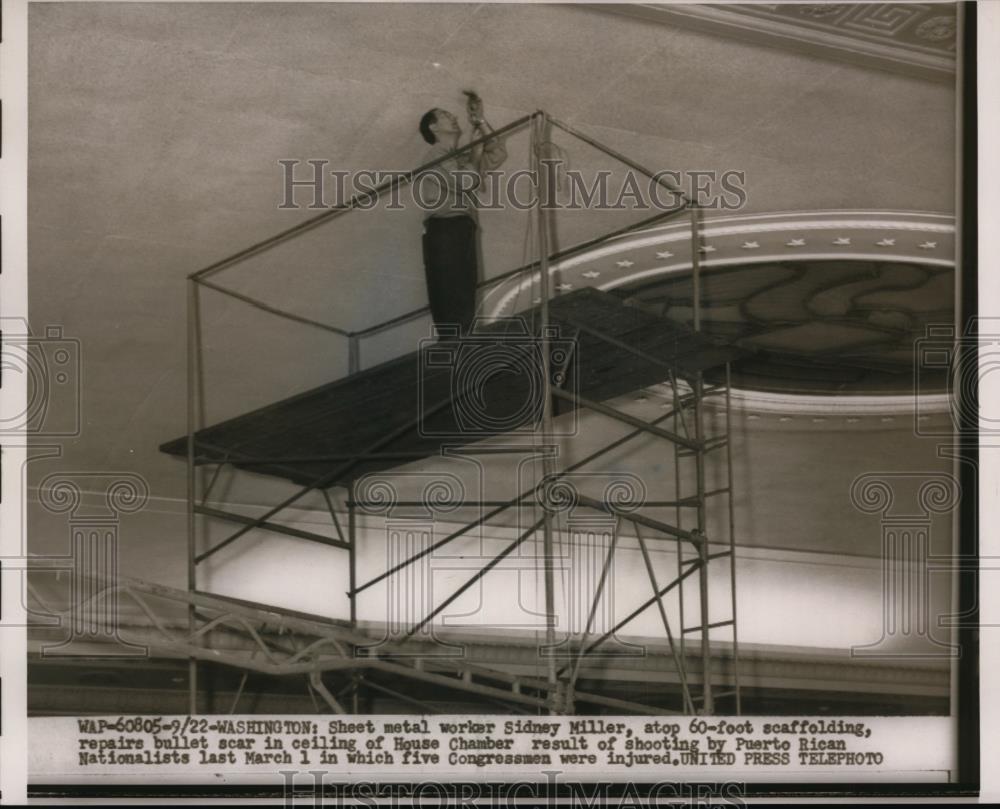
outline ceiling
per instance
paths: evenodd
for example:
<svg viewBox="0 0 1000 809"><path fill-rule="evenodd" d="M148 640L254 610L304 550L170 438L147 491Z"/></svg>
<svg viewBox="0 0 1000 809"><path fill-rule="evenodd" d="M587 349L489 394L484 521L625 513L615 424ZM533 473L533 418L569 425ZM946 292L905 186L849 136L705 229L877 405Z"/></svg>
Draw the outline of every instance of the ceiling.
<svg viewBox="0 0 1000 809"><path fill-rule="evenodd" d="M825 260L751 263L706 273L702 282L702 328L756 353L736 363L732 384L744 389L840 394L911 393L914 385L914 345L929 327L954 321L954 273L951 269L898 262ZM644 309L676 320L691 321L693 306L693 279L689 273L684 277L660 278L619 288L619 294ZM921 380L926 391L944 392L947 379L943 369L927 369Z"/></svg>
<svg viewBox="0 0 1000 809"><path fill-rule="evenodd" d="M185 430L185 276L317 212L281 209L281 159L327 159L332 167L404 169L419 164L426 150L415 123L430 106L460 107L463 87L476 87L495 126L541 107L648 166L746 172L746 212L864 209L954 211L954 94L951 85L579 6L439 4L37 3L29 11L29 307L34 332L60 325L63 337L80 343L80 431L62 440L61 469L134 471L146 478L154 497L184 497L184 465L156 451L159 444ZM424 305L418 214L378 214L367 218L345 217L284 248L215 276L221 282L287 308L353 329ZM203 301L211 416L245 411L342 373L347 358L344 343L206 294ZM518 264L525 234L524 215L504 211L484 222L488 274ZM596 152L564 140L572 165L584 171L607 164ZM512 167L526 162L526 138L509 141ZM584 232L596 219L567 222L565 234ZM622 218L616 213L600 221L609 228Z"/></svg>

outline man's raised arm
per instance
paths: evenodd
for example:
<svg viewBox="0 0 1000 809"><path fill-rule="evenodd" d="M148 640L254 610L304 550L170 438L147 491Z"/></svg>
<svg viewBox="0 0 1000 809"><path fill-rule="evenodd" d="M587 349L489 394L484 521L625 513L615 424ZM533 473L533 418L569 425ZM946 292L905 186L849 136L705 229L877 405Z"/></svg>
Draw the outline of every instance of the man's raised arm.
<svg viewBox="0 0 1000 809"><path fill-rule="evenodd" d="M492 137L483 144L480 162L480 173L484 173L496 169L506 160L508 155L503 140L499 137ZM484 128L488 129L491 134L493 130L487 122L483 121L477 132L482 136L487 134Z"/></svg>
<svg viewBox="0 0 1000 809"><path fill-rule="evenodd" d="M484 174L500 166L507 159L507 151L501 138L495 136L495 132L488 122L484 119L484 107L482 99L473 91L463 91L467 98L467 110L472 128L472 141L494 134L482 146L477 149L479 173Z"/></svg>

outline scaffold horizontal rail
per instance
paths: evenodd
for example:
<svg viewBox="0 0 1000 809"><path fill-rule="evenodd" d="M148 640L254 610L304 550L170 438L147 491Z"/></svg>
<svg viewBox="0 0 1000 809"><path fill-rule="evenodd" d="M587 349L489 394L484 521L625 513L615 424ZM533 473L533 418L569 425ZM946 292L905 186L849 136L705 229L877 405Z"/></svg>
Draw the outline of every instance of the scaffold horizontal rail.
<svg viewBox="0 0 1000 809"><path fill-rule="evenodd" d="M269 521L258 522L255 518L206 506L195 504L194 511L199 514L239 524L251 526L268 531L344 549L349 549L351 544L335 538Z"/></svg>
<svg viewBox="0 0 1000 809"><path fill-rule="evenodd" d="M714 697L716 699L728 697L737 695L739 693L734 689L732 690L727 690L723 691L715 692ZM698 695L693 698L693 702L699 702L703 701L703 695Z"/></svg>
<svg viewBox="0 0 1000 809"><path fill-rule="evenodd" d="M680 539L686 540L697 546L701 545L704 540L694 533L646 516L606 500L600 500L578 493L575 498L580 505L621 517L627 520Z"/></svg>
<svg viewBox="0 0 1000 809"><path fill-rule="evenodd" d="M685 627L682 631L686 633L700 632L705 629L712 629L731 625L735 622L731 619L714 622L704 625L697 625L689 627Z"/></svg>
<svg viewBox="0 0 1000 809"><path fill-rule="evenodd" d="M699 443L670 431L654 426L645 421L617 409L569 392L553 388L552 392L555 397L584 407L659 437L696 451L700 447Z"/></svg>

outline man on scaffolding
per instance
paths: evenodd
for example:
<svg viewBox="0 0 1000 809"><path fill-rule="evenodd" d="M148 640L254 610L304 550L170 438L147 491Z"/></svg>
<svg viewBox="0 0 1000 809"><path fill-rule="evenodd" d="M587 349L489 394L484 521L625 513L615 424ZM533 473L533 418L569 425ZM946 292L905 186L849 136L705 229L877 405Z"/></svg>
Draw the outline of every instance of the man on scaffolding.
<svg viewBox="0 0 1000 809"><path fill-rule="evenodd" d="M492 137L476 148L445 160L421 178L421 199L435 203L424 219L423 253L430 310L439 336L460 336L468 333L476 312L476 292L479 274L478 216L473 192L485 173L499 167L508 156L501 138ZM443 109L435 108L424 114L419 125L420 134L432 147L425 156L424 164L442 158L458 148L462 130L455 115ZM483 101L474 93L466 91L468 117L472 129L470 142L486 137L494 131L483 117Z"/></svg>

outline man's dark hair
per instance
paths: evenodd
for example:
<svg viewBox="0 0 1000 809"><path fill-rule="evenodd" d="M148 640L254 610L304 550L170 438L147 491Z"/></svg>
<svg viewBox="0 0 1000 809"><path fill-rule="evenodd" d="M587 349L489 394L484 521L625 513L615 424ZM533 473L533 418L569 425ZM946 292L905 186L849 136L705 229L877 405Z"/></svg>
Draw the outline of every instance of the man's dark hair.
<svg viewBox="0 0 1000 809"><path fill-rule="evenodd" d="M421 134L425 141L430 144L436 143L437 138L429 127L437 122L436 108L430 110L424 114L420 121L419 128Z"/></svg>

